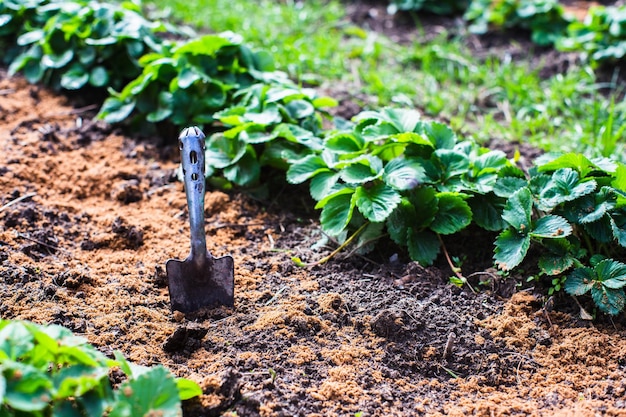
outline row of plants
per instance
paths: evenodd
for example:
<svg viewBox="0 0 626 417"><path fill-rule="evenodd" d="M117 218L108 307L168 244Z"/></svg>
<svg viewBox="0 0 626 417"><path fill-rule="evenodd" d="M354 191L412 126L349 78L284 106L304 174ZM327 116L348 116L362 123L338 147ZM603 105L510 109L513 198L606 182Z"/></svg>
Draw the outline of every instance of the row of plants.
<svg viewBox="0 0 626 417"><path fill-rule="evenodd" d="M23 321L0 320L0 416L58 416L69 417L106 415L112 417L156 415L174 417L182 415L181 401L200 395L202 391L195 382L181 378L174 378L168 370L161 366L145 367L128 362L119 352L115 352L115 359L109 359L80 337L63 327L56 325L43 326Z"/></svg>
<svg viewBox="0 0 626 417"><path fill-rule="evenodd" d="M584 271L594 271L599 254L609 261L624 245L624 166L602 160L589 161L581 155L571 155L545 164L539 163L526 175L500 152L487 150L467 140L460 141L447 125L421 120L415 111L387 109L359 114L352 123L335 119L335 128L323 130L324 108L334 105L335 101L292 83L282 72L275 71L269 54L251 50L234 34L220 34L180 40L155 40L147 53L135 59L139 74L117 91L112 89L99 114L104 120L142 126L169 123L179 127L193 123L209 127L211 133L207 138L207 176L222 179L222 184L249 187L259 184L262 166L285 170L287 181L294 183L308 182L325 232L343 242L356 242L361 250L371 249L380 237L387 234L395 243L406 248L412 259L430 265L441 251L441 236L455 234L472 224L501 233L495 243L495 262L505 271L519 266L532 245L547 248L538 265L542 274L554 276L573 270L564 287L572 293L581 293L570 284ZM601 291L605 298L593 296L600 309L613 315L623 309L623 277L614 283L600 271L589 290ZM80 61L81 49L93 46L78 42L67 65L50 71L56 76L39 78L46 83L62 78L75 61ZM21 10L10 21L21 18L28 23L28 13L19 8L9 9L4 1L2 11ZM48 7L58 7L61 2L42 2L34 10L44 14ZM96 62L108 54L108 47L94 48ZM77 1L86 14L97 3ZM13 36L18 40L31 34L19 28ZM584 192L571 194L570 186L580 186ZM49 38L40 38L46 49ZM581 160L573 167L569 159ZM595 215L582 216L583 209ZM2 39L12 36L5 30ZM562 263L550 266L558 258ZM154 26L146 20L146 27Z"/></svg>
<svg viewBox="0 0 626 417"><path fill-rule="evenodd" d="M21 71L30 82L42 82L57 89L75 90L88 85L105 91L109 87L120 88L140 74L141 68L138 63L138 58L151 51L161 51L164 42L160 35L167 33L183 36L185 32L163 22L152 22L143 16L140 4L128 1L117 3L82 0L65 1L45 0L31 0L27 1L1 0L0 5L0 45L4 51L2 59L8 65L10 74Z"/></svg>
<svg viewBox="0 0 626 417"><path fill-rule="evenodd" d="M434 2L426 0L390 0L389 11L393 13L400 10L407 11L426 11L439 14L463 13L464 20L468 22L470 33L484 34L492 30L519 28L529 31L534 42L542 46L554 45L558 50L565 51L580 52L583 59L595 65L605 61L614 61L623 58L626 53L626 6L612 6L590 5L583 19L577 11L571 13L559 0L451 0L440 2Z"/></svg>
<svg viewBox="0 0 626 417"><path fill-rule="evenodd" d="M234 123L231 129L207 138L207 171L214 175L221 169L239 169L262 164L286 168L286 180L293 184L307 183L317 209L321 209L320 224L326 234L344 244L353 244L362 254L373 250L377 241L388 237L406 250L411 258L423 265L432 265L443 248L442 236L454 235L473 225L499 234L494 244L494 262L503 271L510 271L526 260L537 259L536 277L546 277L560 283L567 272L563 289L574 296L590 292L599 310L613 315L625 310L626 264L616 261L626 253L626 165L603 158L589 159L580 154L549 154L537 159L529 172L524 172L501 151L487 149L470 140L460 140L447 125L422 119L415 110L386 108L379 111L365 111L355 117L352 123L343 123L341 127L325 131L320 137L304 131L299 134L258 134L258 125ZM242 157L244 148L248 150L248 160ZM256 162L250 162L254 155L259 156ZM300 259L294 258L295 263L304 264Z"/></svg>
<svg viewBox="0 0 626 417"><path fill-rule="evenodd" d="M264 116L272 112L270 117L259 116L258 122L272 124L301 122L314 131L321 127L319 118L313 116L313 109L334 102L328 99L317 100L314 90L302 90L282 72L275 70L271 56L266 51L253 51L243 43L241 37L232 33L197 37L188 29L175 27L161 21L153 22L143 16L140 2L103 3L91 0L40 0L24 1L2 0L0 4L0 44L6 52L3 57L5 64L9 65L9 74L20 72L32 83L42 82L56 89L75 90L87 87L109 94L98 116L110 123L124 122L139 130L152 129L161 122L176 126L194 123L204 125L213 123L213 113L233 106L251 109L262 108ZM264 90L268 85L273 87L267 99Z"/></svg>

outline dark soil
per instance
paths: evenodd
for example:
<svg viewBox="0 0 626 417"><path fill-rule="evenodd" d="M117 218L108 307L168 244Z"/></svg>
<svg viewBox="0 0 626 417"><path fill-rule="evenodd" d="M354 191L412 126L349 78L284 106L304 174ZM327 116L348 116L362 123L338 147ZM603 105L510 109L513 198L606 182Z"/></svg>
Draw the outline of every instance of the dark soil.
<svg viewBox="0 0 626 417"><path fill-rule="evenodd" d="M291 260L292 255L313 262L329 252L330 247L312 248L322 236L314 216L296 194L276 193L272 201L258 201L242 194L208 190L206 200L208 248L216 257L231 253L235 259L235 309L217 309L191 319L170 310L164 266L168 258L184 259L189 247L187 210L183 186L175 180L179 151L174 146L156 147L153 141L135 139L93 120L93 109L75 108L63 97L0 72L0 317L65 325L111 356L115 349L140 365L164 364L177 374L199 382L204 396L184 404L188 416L337 416L482 415L579 416L626 415L626 331L621 315L614 324L590 323L549 304L531 288L522 290L490 267L492 239L469 232L446 244L452 254L470 254L462 270L478 293L447 283L451 273L444 262L428 269L408 261L391 246L364 257L349 252L319 267L297 268Z"/></svg>

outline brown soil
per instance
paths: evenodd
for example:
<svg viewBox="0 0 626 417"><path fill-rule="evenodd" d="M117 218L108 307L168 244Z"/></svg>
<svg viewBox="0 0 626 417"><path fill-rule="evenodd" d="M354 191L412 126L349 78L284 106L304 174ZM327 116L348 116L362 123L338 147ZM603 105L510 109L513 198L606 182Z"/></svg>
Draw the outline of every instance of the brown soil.
<svg viewBox="0 0 626 417"><path fill-rule="evenodd" d="M291 416L374 415L626 415L626 332L623 324L595 326L564 313L546 311L540 299L524 290L503 301L515 288L487 270L483 276L493 278L488 289L477 294L447 284L447 274L436 268L426 269L396 260L379 264L353 256L311 269L295 268L289 257L297 255L310 260L327 250L309 249L320 235L317 226L295 207L288 211L238 195L209 190L206 207L209 248L216 256L232 252L236 262L236 305L233 311L220 310L192 321L170 311L163 265L168 258L185 258L189 243L185 197L182 185L175 180L177 149L134 140L93 121L93 113L69 106L64 98L2 73L0 77L0 314L6 318L65 325L108 354L118 349L131 360L144 365L165 364L177 374L199 381L205 393L201 399L185 405L187 415Z"/></svg>

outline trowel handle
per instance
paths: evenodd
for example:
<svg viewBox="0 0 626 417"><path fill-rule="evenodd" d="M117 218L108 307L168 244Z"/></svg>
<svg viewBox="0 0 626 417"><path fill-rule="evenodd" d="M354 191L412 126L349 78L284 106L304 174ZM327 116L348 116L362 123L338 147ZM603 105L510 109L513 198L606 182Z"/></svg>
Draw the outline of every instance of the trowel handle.
<svg viewBox="0 0 626 417"><path fill-rule="evenodd" d="M179 144L184 181L189 214L191 238L191 258L198 261L206 260L206 237L204 227L205 172L205 135L198 127L194 126L183 129L179 136Z"/></svg>

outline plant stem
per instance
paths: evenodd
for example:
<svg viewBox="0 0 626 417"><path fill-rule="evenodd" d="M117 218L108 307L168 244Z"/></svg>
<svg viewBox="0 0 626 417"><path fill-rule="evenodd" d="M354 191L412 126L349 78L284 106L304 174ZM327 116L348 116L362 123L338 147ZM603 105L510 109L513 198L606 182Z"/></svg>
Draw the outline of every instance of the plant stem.
<svg viewBox="0 0 626 417"><path fill-rule="evenodd" d="M437 232L437 236L441 245L446 259L451 269L456 276L460 280L467 285L474 294L476 294L476 292L466 279L462 274L460 268L455 266L451 259L444 243L440 235Z"/></svg>
<svg viewBox="0 0 626 417"><path fill-rule="evenodd" d="M310 263L306 263L302 262L299 258L293 257L292 259L298 266L305 267L320 265L325 263L331 259L352 243L357 236L371 223L368 221L361 226L342 244L336 249L327 256L315 262Z"/></svg>

